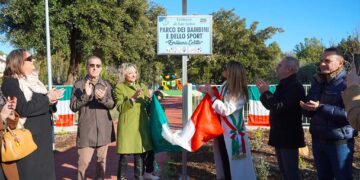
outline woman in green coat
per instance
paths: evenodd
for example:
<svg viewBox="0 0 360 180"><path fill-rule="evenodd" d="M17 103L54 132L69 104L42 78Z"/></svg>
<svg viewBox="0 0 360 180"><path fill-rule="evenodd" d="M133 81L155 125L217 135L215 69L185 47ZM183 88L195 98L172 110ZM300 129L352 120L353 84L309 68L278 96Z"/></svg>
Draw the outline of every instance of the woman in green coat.
<svg viewBox="0 0 360 180"><path fill-rule="evenodd" d="M116 107L119 112L117 137L117 152L120 156L118 168L118 179L125 179L127 164L126 155L134 155L134 175L135 179L143 179L144 159L147 151L152 150L151 136L149 126L149 118L147 110L148 103L150 99L147 87L137 82L138 77L138 73L136 65L129 63L124 63L121 65L120 76L120 82L115 89L115 95Z"/></svg>

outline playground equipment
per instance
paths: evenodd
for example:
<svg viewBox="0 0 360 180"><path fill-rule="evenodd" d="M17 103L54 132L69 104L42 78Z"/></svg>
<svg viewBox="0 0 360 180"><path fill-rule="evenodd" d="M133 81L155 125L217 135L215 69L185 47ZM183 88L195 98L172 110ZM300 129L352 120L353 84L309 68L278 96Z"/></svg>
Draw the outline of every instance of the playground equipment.
<svg viewBox="0 0 360 180"><path fill-rule="evenodd" d="M174 89L182 90L183 88L181 83L181 79L180 78L178 79L170 80L166 81L168 80L162 80L162 82L163 90L167 90Z"/></svg>

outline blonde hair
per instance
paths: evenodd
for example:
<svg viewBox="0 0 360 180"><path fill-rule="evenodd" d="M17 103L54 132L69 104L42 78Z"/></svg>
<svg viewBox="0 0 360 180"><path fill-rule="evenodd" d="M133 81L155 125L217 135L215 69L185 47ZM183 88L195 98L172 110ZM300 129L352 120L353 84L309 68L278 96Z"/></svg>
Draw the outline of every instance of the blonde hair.
<svg viewBox="0 0 360 180"><path fill-rule="evenodd" d="M122 63L120 66L119 70L119 74L118 79L119 77L119 82L122 83L126 81L125 78L125 76L130 72L128 71L132 68L134 68L137 74L136 80L137 79L141 78L140 77L140 75L137 68L135 64L131 63Z"/></svg>
<svg viewBox="0 0 360 180"><path fill-rule="evenodd" d="M227 71L227 85L228 89L231 99L236 99L240 97L241 96L246 100L248 100L249 95L248 94L248 87L247 89L248 83L247 85L246 71L242 64L239 62L231 60L227 63L226 67Z"/></svg>

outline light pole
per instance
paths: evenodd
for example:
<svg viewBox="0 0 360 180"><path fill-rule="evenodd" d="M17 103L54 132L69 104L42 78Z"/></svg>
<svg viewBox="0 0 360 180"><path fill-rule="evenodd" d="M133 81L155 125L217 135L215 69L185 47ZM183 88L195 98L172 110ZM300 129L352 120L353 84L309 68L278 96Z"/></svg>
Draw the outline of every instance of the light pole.
<svg viewBox="0 0 360 180"><path fill-rule="evenodd" d="M48 0L45 0L45 17L46 23L45 21L46 29L46 46L47 58L48 76L48 89L51 90L52 88L52 76L51 59L50 42L50 38L49 21L49 15L48 4Z"/></svg>
<svg viewBox="0 0 360 180"><path fill-rule="evenodd" d="M188 120L188 112L187 101L188 97L187 90L188 86L187 85L187 66L188 56L184 55L182 57L182 84L183 88L182 93L182 123L183 127L184 127ZM182 149L182 174L180 178L182 180L186 180L188 179L187 174L187 153L185 149ZM182 15L187 15L187 0L182 0Z"/></svg>

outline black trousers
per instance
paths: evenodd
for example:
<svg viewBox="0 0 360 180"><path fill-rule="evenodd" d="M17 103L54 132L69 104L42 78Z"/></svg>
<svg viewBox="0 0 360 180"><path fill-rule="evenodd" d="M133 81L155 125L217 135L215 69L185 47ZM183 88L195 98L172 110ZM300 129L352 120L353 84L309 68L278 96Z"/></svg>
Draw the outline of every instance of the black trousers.
<svg viewBox="0 0 360 180"><path fill-rule="evenodd" d="M137 154L120 154L119 163L118 168L117 177L119 180L123 180L126 179L127 164L127 156L132 155L133 155L134 159L134 178L137 180L143 180L144 168L144 161L146 154L147 153L141 153Z"/></svg>
<svg viewBox="0 0 360 180"><path fill-rule="evenodd" d="M148 151L146 152L145 163L145 172L150 173L154 172L154 166L155 154L153 150Z"/></svg>
<svg viewBox="0 0 360 180"><path fill-rule="evenodd" d="M228 156L224 139L223 135L221 135L217 137L218 144L219 146L220 154L222 162L222 164L224 172L224 176L225 180L231 180L231 178L230 165Z"/></svg>

